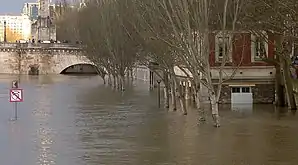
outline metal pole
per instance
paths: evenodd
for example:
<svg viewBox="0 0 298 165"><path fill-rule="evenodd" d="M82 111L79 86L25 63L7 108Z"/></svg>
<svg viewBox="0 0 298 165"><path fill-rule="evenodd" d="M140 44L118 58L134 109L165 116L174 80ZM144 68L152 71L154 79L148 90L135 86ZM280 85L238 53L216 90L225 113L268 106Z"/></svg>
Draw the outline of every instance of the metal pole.
<svg viewBox="0 0 298 165"><path fill-rule="evenodd" d="M19 103L15 102L15 120L17 120L17 114L18 116L17 112L18 114L17 107L18 109L17 104Z"/></svg>
<svg viewBox="0 0 298 165"><path fill-rule="evenodd" d="M151 71L149 71L149 88L151 91Z"/></svg>
<svg viewBox="0 0 298 165"><path fill-rule="evenodd" d="M161 105L160 102L160 82L162 81L157 81L158 85L158 105L159 109Z"/></svg>
<svg viewBox="0 0 298 165"><path fill-rule="evenodd" d="M4 23L4 43L8 42L7 41L7 30L6 32L7 29L7 25L5 20Z"/></svg>
<svg viewBox="0 0 298 165"><path fill-rule="evenodd" d="M15 112L14 117L15 115L14 119L17 120L18 116L18 102L14 102L14 114ZM14 89L18 89L19 85L19 81L15 80L12 82L12 88Z"/></svg>

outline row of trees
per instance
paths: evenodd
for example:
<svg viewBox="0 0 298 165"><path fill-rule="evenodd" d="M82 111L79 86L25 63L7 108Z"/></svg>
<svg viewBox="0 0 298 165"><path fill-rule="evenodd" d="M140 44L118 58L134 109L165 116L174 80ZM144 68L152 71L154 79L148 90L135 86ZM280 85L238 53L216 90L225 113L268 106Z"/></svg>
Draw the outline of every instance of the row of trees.
<svg viewBox="0 0 298 165"><path fill-rule="evenodd" d="M228 36L237 37L237 31L248 31L262 37L261 31L265 31L278 37L276 45L278 49L277 58L272 60L284 69L289 53L289 46L293 43L295 36L298 1L292 0L225 0L221 1L215 0L95 0L89 2L86 7L77 11L70 10L61 16L63 17L57 25L63 35L73 40L80 40L85 44L88 58L99 67L102 72L106 71L110 85L114 79L114 86L123 87L125 75L131 74L134 66L140 64L147 64L149 60L158 63L158 67L151 68L164 81L167 98L172 98L172 106L175 110L176 90L182 113L187 114L182 88L174 70L174 66L178 67L187 76L187 81L191 82L197 108L201 109L200 85L204 85L208 89L211 103L212 115L215 126L220 126L218 106L223 82L228 78L223 73L224 66L231 60L229 55L234 44L234 40L228 39ZM218 69L219 75L217 80L212 79L210 61L210 47L211 37L219 33L222 35L224 45L221 51L222 61ZM235 70L241 63L235 64ZM169 100L165 105L169 108Z"/></svg>

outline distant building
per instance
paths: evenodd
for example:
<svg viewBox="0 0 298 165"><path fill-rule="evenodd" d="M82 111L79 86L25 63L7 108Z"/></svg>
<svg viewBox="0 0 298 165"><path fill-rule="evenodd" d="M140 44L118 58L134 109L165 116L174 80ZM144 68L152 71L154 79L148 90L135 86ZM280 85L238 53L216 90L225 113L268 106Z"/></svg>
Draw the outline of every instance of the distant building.
<svg viewBox="0 0 298 165"><path fill-rule="evenodd" d="M50 0L38 0L38 5L37 5L39 10L38 12L38 16L37 20L32 22L31 31L32 38L38 41L48 41L52 40L55 41L56 39L56 27L53 21L56 18L52 18L54 17L54 12L55 12L54 8L50 7L51 6ZM53 17L51 17L52 14Z"/></svg>
<svg viewBox="0 0 298 165"><path fill-rule="evenodd" d="M25 3L22 10L22 14L25 15L29 16L30 20L32 21L37 20L38 16L38 12L39 8L38 10L39 6L38 3Z"/></svg>
<svg viewBox="0 0 298 165"><path fill-rule="evenodd" d="M39 2L35 2L37 3L25 3L22 10L22 14L25 15L29 16L30 20L33 22L37 20L38 19L39 11ZM50 18L52 19L56 18L55 17L56 8L59 6L55 4L51 4L49 7L50 14Z"/></svg>
<svg viewBox="0 0 298 165"><path fill-rule="evenodd" d="M0 15L0 40L1 42L4 41L4 22L6 22L6 31L7 41L10 42L14 42L17 40L29 40L31 36L31 22L29 17L25 15L20 16L6 15Z"/></svg>

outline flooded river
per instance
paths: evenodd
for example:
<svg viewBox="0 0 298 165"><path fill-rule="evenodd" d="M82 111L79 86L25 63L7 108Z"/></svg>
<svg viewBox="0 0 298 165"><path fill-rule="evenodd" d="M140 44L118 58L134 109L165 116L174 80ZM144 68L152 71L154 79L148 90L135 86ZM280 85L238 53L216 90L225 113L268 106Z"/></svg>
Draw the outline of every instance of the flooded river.
<svg viewBox="0 0 298 165"><path fill-rule="evenodd" d="M90 76L60 76L21 77L21 86L24 90L24 102L19 104L18 121L9 121L14 117L13 104L9 103L8 91L14 76L0 76L0 160L2 165L296 165L298 161L298 118L291 113L278 114L271 105L256 106L252 111L233 112L228 107L221 110L222 127L218 129L212 127L212 123L198 124L196 112L192 111L189 116L183 116L178 112L169 112L157 108L156 93L149 92L147 84L138 82L133 86L127 87L124 93L116 92L103 85L100 77Z"/></svg>

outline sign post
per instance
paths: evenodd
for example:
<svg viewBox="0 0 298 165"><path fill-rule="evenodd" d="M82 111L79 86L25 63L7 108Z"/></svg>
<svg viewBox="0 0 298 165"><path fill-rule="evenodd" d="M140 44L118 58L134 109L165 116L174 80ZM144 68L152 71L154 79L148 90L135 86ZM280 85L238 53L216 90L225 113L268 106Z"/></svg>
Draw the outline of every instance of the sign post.
<svg viewBox="0 0 298 165"><path fill-rule="evenodd" d="M10 102L14 103L15 121L16 119L17 121L18 115L17 117L18 113L18 102L23 102L23 89L21 89L19 88L19 84L17 80L14 80L12 83L12 89L10 89Z"/></svg>

